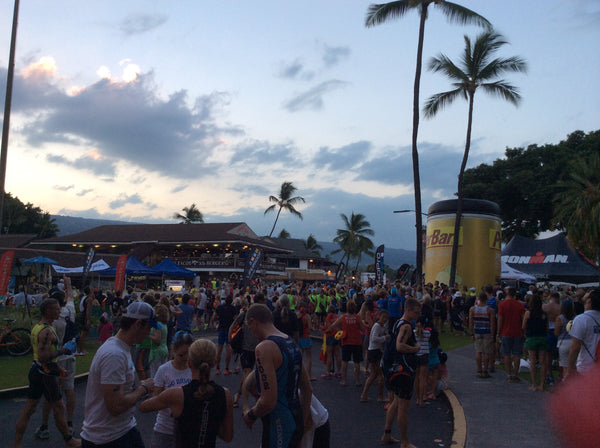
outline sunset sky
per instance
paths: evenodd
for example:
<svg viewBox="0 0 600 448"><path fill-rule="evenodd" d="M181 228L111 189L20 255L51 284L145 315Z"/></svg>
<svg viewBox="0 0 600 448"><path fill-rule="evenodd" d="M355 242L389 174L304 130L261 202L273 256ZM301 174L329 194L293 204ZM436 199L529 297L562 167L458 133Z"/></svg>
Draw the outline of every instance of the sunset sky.
<svg viewBox="0 0 600 448"><path fill-rule="evenodd" d="M374 243L397 248L414 249L414 214L392 214L393 210L414 208L410 147L412 124L412 97L418 28L417 12L373 28L365 28L364 21L369 2L353 0L243 1L23 0L20 10L6 185L6 191L55 214L150 223L173 222L172 214L195 202L208 222L245 221L259 236L269 233L275 215L262 216L271 194L277 194L282 181L292 181L307 202L299 207L305 220L282 214L274 234L285 228L293 237L305 239L311 232L319 241L330 241L342 224L340 214L363 213L375 231ZM520 89L523 100L519 108L481 92L476 95L470 166L491 162L504 154L505 148L558 142L575 130L600 130L600 0L466 0L457 2L485 16L510 43L500 50L499 57L520 56L528 60L528 74L510 74L505 78ZM465 140L467 105L462 99L429 120L422 117L419 138L422 172L423 208L454 195ZM433 5L426 26L424 63L441 52L456 61L463 50L465 33L474 39L481 29L450 24ZM0 90L5 92L13 1L0 1ZM423 70L421 100L451 87L444 76Z"/></svg>

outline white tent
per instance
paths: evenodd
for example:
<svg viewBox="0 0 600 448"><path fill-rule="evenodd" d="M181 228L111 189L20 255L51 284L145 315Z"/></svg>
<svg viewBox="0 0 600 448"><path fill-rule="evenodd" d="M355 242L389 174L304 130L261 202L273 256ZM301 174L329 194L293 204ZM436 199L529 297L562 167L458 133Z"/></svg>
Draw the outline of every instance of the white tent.
<svg viewBox="0 0 600 448"><path fill-rule="evenodd" d="M84 268L83 266L76 267L72 268L67 268L60 266L56 265L52 265L53 269L58 273L61 274L78 273L82 273ZM93 263L90 267L90 272L95 271L99 271L104 270L111 267L102 259L100 259Z"/></svg>
<svg viewBox="0 0 600 448"><path fill-rule="evenodd" d="M536 277L532 275L527 274L517 270L511 267L502 260L501 273L501 280L515 280L522 281L530 283L536 283Z"/></svg>

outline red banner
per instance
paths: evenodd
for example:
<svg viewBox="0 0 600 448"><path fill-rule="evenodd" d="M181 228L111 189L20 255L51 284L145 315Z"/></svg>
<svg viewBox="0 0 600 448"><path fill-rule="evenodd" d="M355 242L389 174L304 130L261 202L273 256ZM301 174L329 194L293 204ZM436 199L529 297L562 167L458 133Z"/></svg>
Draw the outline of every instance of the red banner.
<svg viewBox="0 0 600 448"><path fill-rule="evenodd" d="M118 259L116 267L115 284L115 291L123 291L124 287L126 270L127 259L127 255L125 254Z"/></svg>
<svg viewBox="0 0 600 448"><path fill-rule="evenodd" d="M9 283L12 265L14 257L14 251L6 251L0 259L0 296L6 297Z"/></svg>

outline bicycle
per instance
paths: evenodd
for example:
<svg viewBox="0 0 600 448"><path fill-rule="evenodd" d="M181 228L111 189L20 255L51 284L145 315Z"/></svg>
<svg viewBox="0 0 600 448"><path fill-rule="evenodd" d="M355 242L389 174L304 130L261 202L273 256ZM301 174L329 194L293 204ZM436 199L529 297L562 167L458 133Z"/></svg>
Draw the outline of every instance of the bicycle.
<svg viewBox="0 0 600 448"><path fill-rule="evenodd" d="M0 325L0 347L5 347L8 352L11 356L20 356L25 355L30 352L32 347L31 343L30 330L23 328L10 328L9 325L13 324L17 319L3 318L7 325Z"/></svg>

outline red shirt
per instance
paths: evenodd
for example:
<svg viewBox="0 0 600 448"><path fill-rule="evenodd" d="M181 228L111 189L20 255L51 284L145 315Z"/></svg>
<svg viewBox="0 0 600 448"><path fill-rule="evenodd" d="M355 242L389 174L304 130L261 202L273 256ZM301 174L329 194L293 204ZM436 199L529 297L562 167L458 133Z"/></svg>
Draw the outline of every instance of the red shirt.
<svg viewBox="0 0 600 448"><path fill-rule="evenodd" d="M512 337L523 337L522 323L525 310L524 304L522 302L512 299L506 299L499 303L498 312L498 316L502 318L503 322L501 332L501 336Z"/></svg>
<svg viewBox="0 0 600 448"><path fill-rule="evenodd" d="M344 337L342 340L342 345L362 345L361 330L360 328L359 317L357 314L344 314L342 317L342 329L344 332Z"/></svg>
<svg viewBox="0 0 600 448"><path fill-rule="evenodd" d="M324 326L328 327L330 326L335 322L336 322L338 318L337 314L333 313L329 313L326 318L325 321L326 325ZM333 330L328 332L324 336L329 337L335 336L335 335L337 331Z"/></svg>

